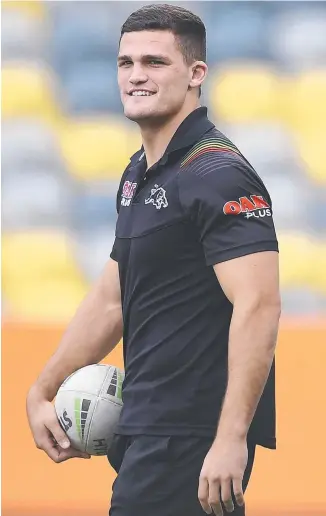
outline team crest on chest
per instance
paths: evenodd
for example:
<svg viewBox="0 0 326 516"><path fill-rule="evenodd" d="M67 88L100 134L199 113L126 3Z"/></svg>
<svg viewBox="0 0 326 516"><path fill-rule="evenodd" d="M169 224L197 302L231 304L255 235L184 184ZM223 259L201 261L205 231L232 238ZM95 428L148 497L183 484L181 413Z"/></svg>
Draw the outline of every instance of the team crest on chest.
<svg viewBox="0 0 326 516"><path fill-rule="evenodd" d="M131 202L136 190L137 185L138 184L130 181L125 181L123 186L121 198L121 205L124 206L130 206Z"/></svg>
<svg viewBox="0 0 326 516"><path fill-rule="evenodd" d="M156 184L151 190L150 196L146 199L145 200L145 204L153 204L159 211L161 208L165 208L168 207L168 203L166 195L166 190L165 192L164 188L160 187Z"/></svg>

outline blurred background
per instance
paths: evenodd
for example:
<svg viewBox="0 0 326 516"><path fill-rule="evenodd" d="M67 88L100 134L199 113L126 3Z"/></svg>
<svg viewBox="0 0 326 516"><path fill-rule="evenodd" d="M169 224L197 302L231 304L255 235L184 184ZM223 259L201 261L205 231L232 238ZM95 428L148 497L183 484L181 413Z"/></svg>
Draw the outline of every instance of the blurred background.
<svg viewBox="0 0 326 516"><path fill-rule="evenodd" d="M148 2L129 1L1 1L2 101L2 253L3 501L4 514L37 514L54 511L57 516L76 510L80 515L92 506L92 515L105 513L114 476L103 459L97 458L89 463L53 465L35 449L26 425L24 407L26 391L59 341L61 333L92 282L100 273L110 253L114 236L116 193L120 177L131 156L141 145L136 126L124 119L116 79L116 59L120 27L130 13ZM273 200L275 222L279 240L283 313L280 335L278 392L279 400L279 450L275 453L259 451L258 464L248 496L254 515L288 515L293 510L306 516L317 514L326 516L326 498L323 481L326 452L322 449L326 428L326 388L323 369L326 355L326 2L257 2L237 1L215 2L176 2L200 15L207 27L209 77L204 88L202 103L208 106L210 118L240 149L264 180ZM108 361L121 364L121 348Z"/></svg>

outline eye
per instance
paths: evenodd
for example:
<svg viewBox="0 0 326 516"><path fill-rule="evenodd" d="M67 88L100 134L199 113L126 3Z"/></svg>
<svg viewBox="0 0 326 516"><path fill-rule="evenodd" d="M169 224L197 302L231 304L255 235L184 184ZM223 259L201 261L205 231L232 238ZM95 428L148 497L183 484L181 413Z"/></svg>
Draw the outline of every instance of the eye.
<svg viewBox="0 0 326 516"><path fill-rule="evenodd" d="M164 64L164 62L160 60L157 59L153 59L149 61L149 64L153 66L165 65Z"/></svg>
<svg viewBox="0 0 326 516"><path fill-rule="evenodd" d="M125 61L120 61L118 64L119 67L129 66L132 65L132 61L128 60L123 60Z"/></svg>

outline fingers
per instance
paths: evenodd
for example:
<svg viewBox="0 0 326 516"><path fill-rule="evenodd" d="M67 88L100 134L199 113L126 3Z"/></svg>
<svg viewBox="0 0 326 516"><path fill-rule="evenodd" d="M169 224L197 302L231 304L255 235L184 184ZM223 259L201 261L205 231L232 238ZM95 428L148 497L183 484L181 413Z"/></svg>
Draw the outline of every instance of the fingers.
<svg viewBox="0 0 326 516"><path fill-rule="evenodd" d="M52 434L48 428L44 427L44 431L42 432L42 436L38 439L37 443L37 447L43 450L55 463L60 463L74 457L79 458L90 458L90 455L88 453L77 450L70 446L70 443L68 448L62 448L56 441Z"/></svg>
<svg viewBox="0 0 326 516"><path fill-rule="evenodd" d="M214 515L219 516L223 516L223 510L220 497L220 484L219 480L213 480L209 482L209 491L208 502L214 513Z"/></svg>
<svg viewBox="0 0 326 516"><path fill-rule="evenodd" d="M232 513L235 509L234 502L233 502L231 486L233 486L234 495L237 505L242 506L244 505L244 498L241 479L226 479L221 482L218 480L209 480L205 477L200 477L199 481L198 498L203 509L208 514L212 514L212 512L217 516L223 516L223 505L227 513Z"/></svg>
<svg viewBox="0 0 326 516"><path fill-rule="evenodd" d="M90 455L84 452L82 452L71 447L68 449L63 449L58 446L57 449L58 456L56 462L60 463L72 458L77 458L90 459L91 457Z"/></svg>
<svg viewBox="0 0 326 516"><path fill-rule="evenodd" d="M231 481L232 480L228 479L221 483L221 498L226 511L229 512L233 512L234 510L234 505L232 497L231 488Z"/></svg>
<svg viewBox="0 0 326 516"><path fill-rule="evenodd" d="M56 463L60 463L65 461L71 458L83 458L87 459L91 456L85 452L80 452L82 451L77 450L70 446L68 449L64 449L59 446L50 436L46 441L44 440L42 446L38 446Z"/></svg>
<svg viewBox="0 0 326 516"><path fill-rule="evenodd" d="M212 514L213 511L216 516L223 516L223 511L220 498L220 485L219 481L210 481L210 483L206 477L200 477L199 481L198 498L203 509L207 514Z"/></svg>
<svg viewBox="0 0 326 516"><path fill-rule="evenodd" d="M65 449L69 448L70 444L70 442L66 434L63 429L62 429L58 420L56 416L54 416L51 420L47 422L46 426L53 436L55 440L59 445L61 448Z"/></svg>
<svg viewBox="0 0 326 516"><path fill-rule="evenodd" d="M235 479L237 478L233 479L233 490L235 499L238 506L243 506L244 504L244 496L242 484L242 479Z"/></svg>
<svg viewBox="0 0 326 516"><path fill-rule="evenodd" d="M203 476L201 474L199 478L198 497L199 501L203 509L207 514L211 514L212 510L208 502L209 488L207 479Z"/></svg>

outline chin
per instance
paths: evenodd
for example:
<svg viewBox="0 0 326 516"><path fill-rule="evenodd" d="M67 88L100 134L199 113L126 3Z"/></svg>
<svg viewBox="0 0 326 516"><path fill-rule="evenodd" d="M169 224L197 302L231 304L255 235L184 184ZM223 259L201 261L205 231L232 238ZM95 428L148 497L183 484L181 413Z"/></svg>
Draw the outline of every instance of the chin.
<svg viewBox="0 0 326 516"><path fill-rule="evenodd" d="M130 120L135 122L147 120L155 118L160 115L157 113L153 112L153 110L147 109L131 109L125 108L124 111L124 115Z"/></svg>

